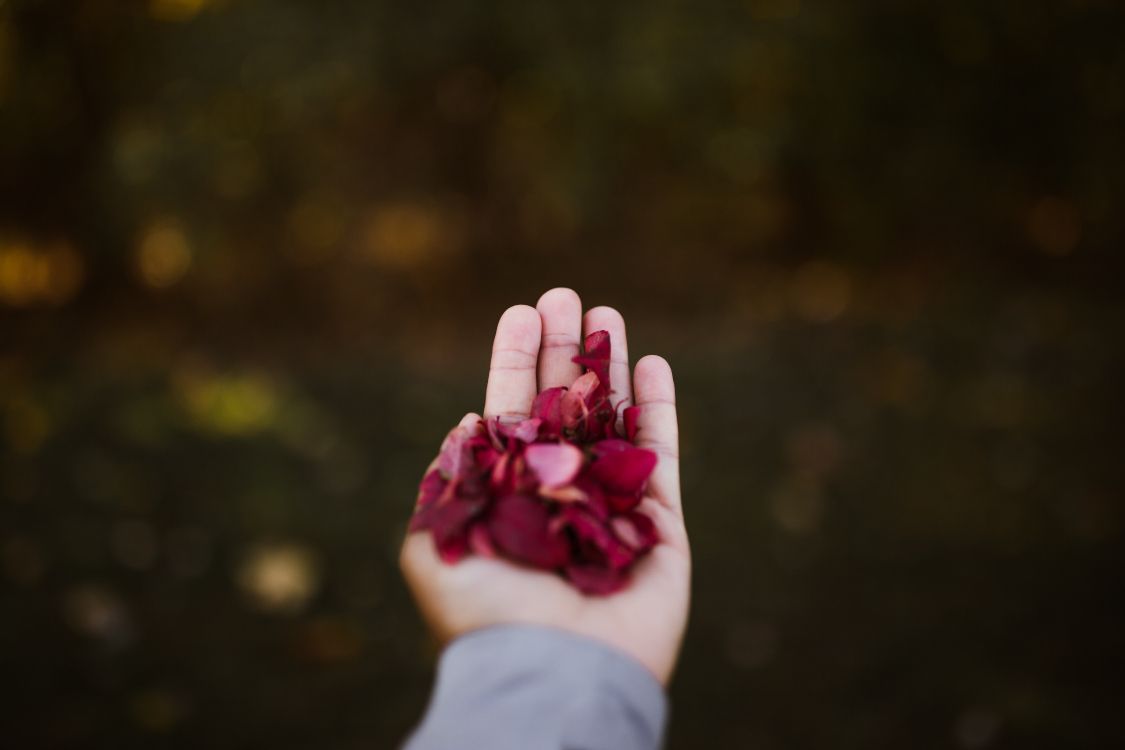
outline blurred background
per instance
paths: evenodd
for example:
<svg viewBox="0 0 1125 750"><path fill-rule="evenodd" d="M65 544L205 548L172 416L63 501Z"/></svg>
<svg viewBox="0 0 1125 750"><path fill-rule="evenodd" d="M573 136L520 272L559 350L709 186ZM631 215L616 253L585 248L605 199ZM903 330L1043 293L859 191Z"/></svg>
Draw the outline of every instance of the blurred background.
<svg viewBox="0 0 1125 750"><path fill-rule="evenodd" d="M423 712L435 654L396 571L397 549L421 473L447 428L481 403L493 326L501 310L559 284L626 314L633 356L659 351L673 361L681 397L686 505L696 558L694 611L673 698L669 748L1085 748L1123 746L1121 425L1125 164L1125 8L1110 0L974 2L630 1L606 4L235 0L0 0L0 745L8 747L394 747Z"/></svg>

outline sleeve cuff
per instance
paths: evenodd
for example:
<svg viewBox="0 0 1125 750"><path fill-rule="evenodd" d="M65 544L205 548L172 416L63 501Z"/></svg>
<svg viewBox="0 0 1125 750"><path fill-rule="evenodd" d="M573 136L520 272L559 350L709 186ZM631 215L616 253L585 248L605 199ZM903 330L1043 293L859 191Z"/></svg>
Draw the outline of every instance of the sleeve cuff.
<svg viewBox="0 0 1125 750"><path fill-rule="evenodd" d="M645 750L660 747L667 714L667 702L661 685L638 661L605 643L549 627L506 624L475 631L456 639L444 652L439 662L437 682L425 719L406 747L412 750L452 747L485 746L496 748L571 748Z"/></svg>

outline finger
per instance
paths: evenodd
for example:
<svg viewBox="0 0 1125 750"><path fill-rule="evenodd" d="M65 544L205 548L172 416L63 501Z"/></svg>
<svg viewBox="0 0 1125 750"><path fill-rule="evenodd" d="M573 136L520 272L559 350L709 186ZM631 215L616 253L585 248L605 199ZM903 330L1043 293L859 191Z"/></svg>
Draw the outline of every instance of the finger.
<svg viewBox="0 0 1125 750"><path fill-rule="evenodd" d="M542 320L542 340L539 354L538 371L538 382L539 390L560 386L570 386L581 374L581 367L571 360L578 355L582 324L582 303L576 292L567 288L556 288L542 294L536 306Z"/></svg>
<svg viewBox="0 0 1125 750"><path fill-rule="evenodd" d="M588 310L583 322L584 336L599 330L605 330L610 334L611 360L609 371L612 403L622 402L618 415L620 420L622 410L633 403L633 394L631 384L625 323L621 314L614 307L600 306Z"/></svg>
<svg viewBox="0 0 1125 750"><path fill-rule="evenodd" d="M649 355L638 361L634 373L634 387L636 403L640 408L636 444L658 453L658 461L649 482L649 493L663 504L679 512L681 508L679 477L678 431L674 384L670 366L661 356Z"/></svg>
<svg viewBox="0 0 1125 750"><path fill-rule="evenodd" d="M541 317L533 307L518 304L506 310L499 320L494 341L484 409L484 418L500 417L503 421L516 421L528 417L537 389L536 367L541 335Z"/></svg>

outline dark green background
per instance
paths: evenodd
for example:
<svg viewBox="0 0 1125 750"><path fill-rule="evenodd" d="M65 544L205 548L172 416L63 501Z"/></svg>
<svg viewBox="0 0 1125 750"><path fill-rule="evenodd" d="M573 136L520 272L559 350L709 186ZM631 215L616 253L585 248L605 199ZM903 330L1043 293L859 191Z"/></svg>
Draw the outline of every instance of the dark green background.
<svg viewBox="0 0 1125 750"><path fill-rule="evenodd" d="M481 403L493 323L503 309L559 284L626 314L632 354L664 353L676 371L682 407L685 506L696 559L693 615L672 697L670 748L1096 747L1124 744L1120 394L1125 163L1125 13L1117 2L670 2L565 3L0 0L0 612L0 744L12 747L392 747L423 711L434 652L394 567L417 479L448 426ZM285 607L263 608L260 587L244 574L258 550L308 585ZM183 262L151 284L144 247Z"/></svg>

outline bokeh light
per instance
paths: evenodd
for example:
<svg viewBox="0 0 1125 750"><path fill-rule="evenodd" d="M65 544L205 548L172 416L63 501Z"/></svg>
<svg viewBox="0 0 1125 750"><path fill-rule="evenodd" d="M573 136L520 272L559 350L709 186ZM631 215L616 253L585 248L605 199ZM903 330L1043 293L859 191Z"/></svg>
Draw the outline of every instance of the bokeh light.
<svg viewBox="0 0 1125 750"><path fill-rule="evenodd" d="M316 564L311 552L299 545L288 543L284 544L263 544L249 551L239 567L237 577L239 585L254 604L267 611L284 613L299 611L316 592L318 584L318 573Z"/></svg>

